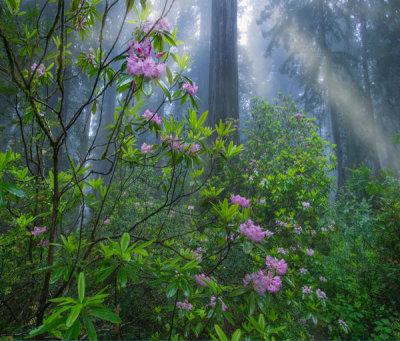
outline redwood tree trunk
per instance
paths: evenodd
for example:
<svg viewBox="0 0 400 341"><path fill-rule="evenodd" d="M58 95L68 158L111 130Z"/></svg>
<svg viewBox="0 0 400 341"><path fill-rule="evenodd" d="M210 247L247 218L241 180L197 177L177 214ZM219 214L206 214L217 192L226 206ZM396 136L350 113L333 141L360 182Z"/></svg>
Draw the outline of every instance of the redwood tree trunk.
<svg viewBox="0 0 400 341"><path fill-rule="evenodd" d="M210 60L209 87L209 96L208 100L209 106L209 124L213 127L221 120L223 121L228 118L239 119L238 82L237 40L237 0L212 0L212 6ZM236 139L238 143L238 133Z"/></svg>
<svg viewBox="0 0 400 341"><path fill-rule="evenodd" d="M325 82L327 94L328 104L329 111L332 129L332 133L333 141L336 146L335 153L337 158L338 174L337 184L339 189L344 183L344 172L343 153L340 135L339 124L339 117L336 102L336 100L333 95L331 87L333 83L333 74L330 63L329 52L326 40L326 28L325 7L326 5L325 0L319 0L319 13L320 45L322 57L325 61Z"/></svg>
<svg viewBox="0 0 400 341"><path fill-rule="evenodd" d="M372 99L370 81L369 71L368 67L367 38L367 24L366 13L367 5L364 0L361 6L360 13L360 18L361 30L360 30L362 49L362 64L363 74L364 92L366 104L366 108L367 120L366 124L367 126L367 134L366 138L369 139L370 144L368 144L371 157L374 167L375 175L380 168L380 164L377 150L376 139L376 122L374 116Z"/></svg>

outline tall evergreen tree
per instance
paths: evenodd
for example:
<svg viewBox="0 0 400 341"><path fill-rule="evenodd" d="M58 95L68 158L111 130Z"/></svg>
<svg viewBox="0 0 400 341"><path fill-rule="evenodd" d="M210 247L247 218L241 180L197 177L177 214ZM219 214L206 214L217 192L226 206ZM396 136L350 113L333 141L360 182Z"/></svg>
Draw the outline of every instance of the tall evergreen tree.
<svg viewBox="0 0 400 341"><path fill-rule="evenodd" d="M239 119L238 80L237 40L237 0L212 0L212 14L211 35L209 79L209 123L212 127L221 120L228 118Z"/></svg>

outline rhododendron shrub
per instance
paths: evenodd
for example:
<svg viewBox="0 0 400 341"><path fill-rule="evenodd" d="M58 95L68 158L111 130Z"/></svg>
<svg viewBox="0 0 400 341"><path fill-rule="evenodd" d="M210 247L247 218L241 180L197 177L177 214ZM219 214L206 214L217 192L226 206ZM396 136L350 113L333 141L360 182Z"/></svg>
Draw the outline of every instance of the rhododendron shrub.
<svg viewBox="0 0 400 341"><path fill-rule="evenodd" d="M2 267L1 282L0 329L12 337L75 339L245 339L310 338L326 334L326 329L347 331L348 325L337 312L327 314L333 298L332 285L335 279L320 265L332 235L336 233L335 223L324 217L331 184L328 144L317 136L315 123L284 97L282 103L270 105L262 100L255 100L245 148L230 141L238 122L221 122L213 128L204 126L208 114L197 112L197 84L185 75L191 63L189 55L176 53L178 30L169 24L165 12L150 21L151 7L146 1L123 0L123 18L134 13L135 20L124 20L118 25L130 25L131 37L122 43L116 36L115 44L103 44L103 29L112 15L121 14L113 1L100 13L100 1L72 0L68 10L51 1L47 4L58 8L51 28L34 19L40 29L28 25L31 35L14 46L9 45L17 32L25 32L25 15L11 2L3 12L18 30L2 25L1 36L9 70L20 70L7 76L16 91L20 140L13 145L20 151L0 154L1 177L0 198L0 217L9 230L0 237ZM73 151L69 138L79 126L103 115L106 94L115 87L118 104L104 128L99 124L97 131ZM63 76L69 66L92 86L88 94L82 92L79 105L67 112L66 89L76 78ZM190 105L186 117L178 118L168 114L165 104L175 102L183 104L189 99ZM75 55L68 42L77 37L96 46ZM32 12L37 20L41 15L42 8Z"/></svg>

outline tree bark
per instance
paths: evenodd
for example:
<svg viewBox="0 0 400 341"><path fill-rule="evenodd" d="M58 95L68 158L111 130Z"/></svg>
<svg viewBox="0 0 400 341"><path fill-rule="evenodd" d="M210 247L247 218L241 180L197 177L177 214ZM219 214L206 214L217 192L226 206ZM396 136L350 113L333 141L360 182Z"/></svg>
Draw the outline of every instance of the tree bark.
<svg viewBox="0 0 400 341"><path fill-rule="evenodd" d="M374 171L376 175L380 168L380 164L377 150L376 139L376 122L374 116L372 99L370 81L369 71L368 66L368 55L367 48L368 50L367 33L367 20L366 15L367 5L365 1L361 4L360 13L360 20L361 28L360 32L361 36L362 54L361 52L362 62L363 77L364 89L364 93L366 104L366 110L367 118L366 123L367 127L367 138L371 142L368 144L372 161L374 166Z"/></svg>
<svg viewBox="0 0 400 341"><path fill-rule="evenodd" d="M209 124L213 127L221 120L223 121L228 118L239 119L238 80L237 40L237 0L212 0L212 14L211 33L209 87L209 96L208 100L209 106ZM236 134L235 143L239 141L239 134Z"/></svg>
<svg viewBox="0 0 400 341"><path fill-rule="evenodd" d="M330 116L332 131L333 142L336 146L335 154L337 158L338 177L337 181L338 189L344 185L344 175L343 152L341 142L339 126L339 117L336 102L332 92L333 76L329 55L330 55L327 44L326 39L326 34L325 7L326 5L325 0L319 0L319 14L320 43L322 58L325 62L325 82L327 94L329 112Z"/></svg>

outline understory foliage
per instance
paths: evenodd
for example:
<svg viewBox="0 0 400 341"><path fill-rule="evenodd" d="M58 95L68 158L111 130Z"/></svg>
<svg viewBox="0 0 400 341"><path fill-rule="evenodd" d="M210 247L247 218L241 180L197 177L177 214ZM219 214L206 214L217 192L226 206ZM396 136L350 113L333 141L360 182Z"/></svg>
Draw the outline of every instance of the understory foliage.
<svg viewBox="0 0 400 341"><path fill-rule="evenodd" d="M240 122L221 122L214 127L205 127L207 112L197 112L196 83L185 76L191 59L186 53L176 53L177 29L171 28L165 18L168 6L159 18L150 22L150 4L126 0L125 17L132 10L138 19L127 23L132 25L133 35L129 41L104 47L100 29L98 47L75 56L68 50L67 37L78 36L85 41L97 32L94 27L106 25L114 4L101 9L101 1L71 1L71 9L64 9L61 2L50 2L57 14L50 26L40 21L40 11L20 12L18 1L7 0L0 8L10 25L0 24L1 52L6 58L6 81L14 90L15 117L20 132L12 150L0 154L0 220L2 227L0 238L0 329L2 338L113 339L290 339L399 338L398 307L399 181L388 173L373 179L365 168L355 172L335 210L329 204L335 160L330 151L331 146L319 136L315 121L299 110L289 97L282 96L272 104L260 99L253 100L251 121L246 123L246 145L236 146L230 139ZM83 141L78 151L71 150L69 138L93 117L103 115L104 97L113 86L119 95L112 122ZM65 115L65 86L71 86L72 77L65 77L65 69L72 65L90 80L93 89L72 114ZM192 104L185 116L179 119L160 113L164 105L175 102ZM26 25L26 37L21 40L11 28ZM161 102L152 108L148 105L159 89Z"/></svg>

